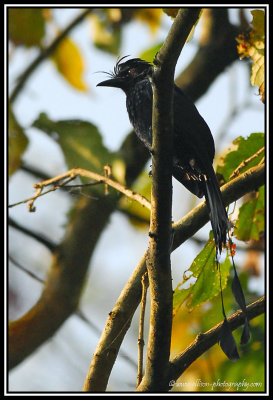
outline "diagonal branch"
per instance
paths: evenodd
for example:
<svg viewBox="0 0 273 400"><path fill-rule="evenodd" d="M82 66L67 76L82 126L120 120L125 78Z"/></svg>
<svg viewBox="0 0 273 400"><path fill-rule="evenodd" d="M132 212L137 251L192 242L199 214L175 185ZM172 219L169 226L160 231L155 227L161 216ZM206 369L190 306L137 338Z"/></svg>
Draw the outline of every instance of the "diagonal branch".
<svg viewBox="0 0 273 400"><path fill-rule="evenodd" d="M130 326L132 318L140 302L142 289L141 282L142 276L146 269L146 252L142 257L122 291L112 311L109 315L103 332L94 354L85 383L84 390L88 391L105 391L109 377L125 335ZM223 199L226 206L237 200L247 193L257 189L265 183L265 167L262 165L250 169L243 174L229 182L221 188ZM172 250L174 250L191 237L209 220L206 204L204 202L196 207L173 226L175 236Z"/></svg>
<svg viewBox="0 0 273 400"><path fill-rule="evenodd" d="M222 326L222 322L211 329L205 333L199 334L196 338L182 353L178 355L170 362L169 377L169 385L171 381L173 384L185 370L199 357L219 341L219 333ZM265 309L265 300L264 296L247 306L247 311L248 319L250 320L264 313ZM236 329L245 323L245 317L243 312L240 310L233 314L228 318L228 322L231 329L234 330Z"/></svg>
<svg viewBox="0 0 273 400"><path fill-rule="evenodd" d="M249 170L237 177L221 187L222 196L225 206L227 206L235 201L239 199L247 193L256 190L265 183L265 164L248 169ZM173 250L180 246L184 241L191 237L203 226L209 221L209 217L205 201L192 210L188 214L173 225L175 233L173 246Z"/></svg>
<svg viewBox="0 0 273 400"><path fill-rule="evenodd" d="M176 84L183 89L184 92L189 95L194 102L207 92L211 84L227 67L239 58L237 50L237 44L235 38L239 33L246 30L243 26L237 26L233 25L229 22L228 9L225 7L216 7L214 8L207 8L203 9L201 35L197 51L192 60L188 65L176 79Z"/></svg>
<svg viewBox="0 0 273 400"><path fill-rule="evenodd" d="M105 227L111 214L115 208L116 202L108 196L101 196L100 201L95 200L88 198L81 198L78 202L74 210L73 218L69 221L64 238L58 246L52 256L52 263L48 272L46 282L41 295L37 303L25 314L15 321L9 323L9 334L8 339L9 351L8 355L9 369L17 365L34 351L57 331L57 330L72 313L78 308L78 304L86 278L90 259L96 246L98 238Z"/></svg>

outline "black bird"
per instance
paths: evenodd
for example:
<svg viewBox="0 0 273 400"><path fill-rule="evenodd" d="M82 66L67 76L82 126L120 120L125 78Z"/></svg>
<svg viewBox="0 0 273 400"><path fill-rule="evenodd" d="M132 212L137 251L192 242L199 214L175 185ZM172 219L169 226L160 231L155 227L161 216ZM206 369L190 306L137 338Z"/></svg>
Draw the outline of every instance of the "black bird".
<svg viewBox="0 0 273 400"><path fill-rule="evenodd" d="M201 198L205 196L209 212L216 245L217 253L222 251L222 246L226 244L228 232L230 225L214 170L212 165L215 153L214 141L210 129L191 100L174 83L174 133L173 176L195 195ZM109 74L111 78L96 85L103 86L116 87L122 89L126 95L126 104L129 118L137 135L147 148L152 152L152 116L153 96L152 87L149 77L153 68L151 64L138 58L131 59L122 63L124 57L119 60L114 68L114 72Z"/></svg>
<svg viewBox="0 0 273 400"><path fill-rule="evenodd" d="M215 153L214 141L210 129L191 100L174 84L173 97L174 139L173 154L173 176L195 195L201 198L205 196L210 218L216 246L216 255L221 254L222 248L226 245L228 232L231 226L226 211L217 179L212 165ZM123 62L125 56L117 61L113 73L107 73L111 78L100 83L96 86L118 87L126 93L126 104L129 118L138 137L152 153L152 119L153 93L150 79L153 69L151 64L138 58L134 58ZM239 359L236 343L226 317L221 289L222 308L224 319L219 336L219 341L222 349L231 361ZM234 278L232 284L232 290L235 298L245 315L245 322L241 340L241 344L248 343L250 332L246 311L246 305L244 296L232 257L234 272Z"/></svg>

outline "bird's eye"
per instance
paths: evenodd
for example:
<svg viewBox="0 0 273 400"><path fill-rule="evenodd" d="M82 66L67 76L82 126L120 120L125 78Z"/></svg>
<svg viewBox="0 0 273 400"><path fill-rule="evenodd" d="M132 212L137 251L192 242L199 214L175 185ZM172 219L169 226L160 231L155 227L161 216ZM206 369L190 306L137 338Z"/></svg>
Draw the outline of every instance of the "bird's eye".
<svg viewBox="0 0 273 400"><path fill-rule="evenodd" d="M132 68L130 70L129 68L128 74L133 76L135 74L135 70L136 69Z"/></svg>

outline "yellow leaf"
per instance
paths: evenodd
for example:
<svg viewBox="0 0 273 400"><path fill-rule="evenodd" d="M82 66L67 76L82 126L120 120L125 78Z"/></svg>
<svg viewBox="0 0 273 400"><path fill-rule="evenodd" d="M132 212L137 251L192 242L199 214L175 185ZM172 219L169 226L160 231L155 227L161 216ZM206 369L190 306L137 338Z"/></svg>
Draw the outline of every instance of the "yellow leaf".
<svg viewBox="0 0 273 400"><path fill-rule="evenodd" d="M75 88L82 91L87 91L87 87L83 80L84 66L84 62L80 52L77 46L71 39L67 37L62 40L53 55L52 58L57 67L58 70L67 81Z"/></svg>
<svg viewBox="0 0 273 400"><path fill-rule="evenodd" d="M92 24L92 36L94 44L98 48L116 55L118 55L121 41L121 34L120 25L116 23L121 16L119 9L108 9L107 19L104 14L105 19L100 19L98 15L94 14L90 15L90 19Z"/></svg>
<svg viewBox="0 0 273 400"><path fill-rule="evenodd" d="M148 24L149 27L152 34L155 34L159 27L160 27L161 19L163 12L161 8L139 8L134 12L135 18L147 24Z"/></svg>
<svg viewBox="0 0 273 400"><path fill-rule="evenodd" d="M99 18L96 14L90 15L90 17L92 23L92 33L94 44L98 46L108 46L112 44L112 35L110 31L106 29L105 25L104 24Z"/></svg>
<svg viewBox="0 0 273 400"><path fill-rule="evenodd" d="M109 21L116 22L120 22L122 18L122 13L120 8L111 8L107 10L108 12L108 18L111 20Z"/></svg>

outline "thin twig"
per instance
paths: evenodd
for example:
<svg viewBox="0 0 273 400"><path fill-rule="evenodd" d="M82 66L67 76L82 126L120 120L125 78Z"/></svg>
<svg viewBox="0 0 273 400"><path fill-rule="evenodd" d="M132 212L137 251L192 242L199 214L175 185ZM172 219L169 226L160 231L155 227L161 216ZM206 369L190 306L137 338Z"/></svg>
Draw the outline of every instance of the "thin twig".
<svg viewBox="0 0 273 400"><path fill-rule="evenodd" d="M142 277L141 281L142 287L142 295L140 305L140 316L139 325L138 346L138 363L137 382L137 386L139 385L142 379L143 373L143 357L144 341L143 337L144 329L144 321L146 304L147 290L149 285L147 272L146 270Z"/></svg>
<svg viewBox="0 0 273 400"><path fill-rule="evenodd" d="M16 206L20 204L29 203L28 205L29 211L35 211L34 202L37 198L57 189L65 186L69 182L74 179L78 176L86 177L92 179L110 186L133 200L138 201L142 205L150 210L151 208L150 202L143 196L127 188L121 184L105 176L96 173L85 169L79 168L74 168L62 174L57 176L40 182L33 185L35 189L37 189L36 193L32 197L13 204L9 205L10 208ZM50 185L55 185L47 191L42 193L43 188ZM65 179L67 180L61 183L59 182Z"/></svg>
<svg viewBox="0 0 273 400"><path fill-rule="evenodd" d="M11 256L9 256L9 259L12 264L32 278L39 282L40 283L45 284L45 280L39 277L34 273L25 267Z"/></svg>
<svg viewBox="0 0 273 400"><path fill-rule="evenodd" d="M32 230L20 224L14 220L10 217L9 216L8 222L9 226L10 226L16 229L20 232L36 240L40 243L47 247L51 252L55 251L58 245L51 240L43 235Z"/></svg>
<svg viewBox="0 0 273 400"><path fill-rule="evenodd" d="M232 179L237 176L238 176L242 169L247 166L250 162L259 156L264 152L265 148L265 146L264 146L258 150L255 154L245 160L242 161L239 165L233 172L230 176L230 179Z"/></svg>
<svg viewBox="0 0 273 400"><path fill-rule="evenodd" d="M52 181L54 178L49 179L45 181L33 185L37 190L35 194L31 197L15 203L9 205L8 207L11 208L19 205L22 204L28 203L28 208L30 212L34 212L35 211L34 202L36 199L47 194L56 190L64 186L71 181L77 177L75 176L71 176L71 177L62 183L58 184L56 184L51 188L45 192L42 193L43 187L47 186L51 183L47 183L48 181ZM62 180L60 179L56 179L56 182ZM45 182L45 184L42 183Z"/></svg>

